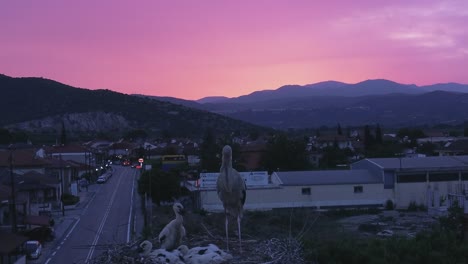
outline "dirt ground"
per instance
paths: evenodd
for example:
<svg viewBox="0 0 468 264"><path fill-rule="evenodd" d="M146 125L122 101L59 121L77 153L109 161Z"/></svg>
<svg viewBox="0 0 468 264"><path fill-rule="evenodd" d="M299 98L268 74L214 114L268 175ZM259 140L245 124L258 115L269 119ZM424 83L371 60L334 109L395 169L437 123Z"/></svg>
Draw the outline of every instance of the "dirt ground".
<svg viewBox="0 0 468 264"><path fill-rule="evenodd" d="M382 211L381 213L373 215L361 215L344 218L338 221L345 229L355 232L361 236L375 236L382 237L401 236L409 238L413 238L419 232L431 229L437 222L436 218L429 215L425 212L411 212L389 211Z"/></svg>
<svg viewBox="0 0 468 264"><path fill-rule="evenodd" d="M422 230L430 229L437 220L426 213L420 212L410 212L386 211L367 213L346 217L340 214L330 214L330 212L318 212L314 210L304 208L263 211L245 212L241 225L242 239L242 251L239 245L236 220L231 218L229 222L229 252L233 258L225 263L267 263L271 264L292 263L314 263L306 260L311 258L310 247L304 246L301 241L322 241L360 237L384 237L400 235L410 238ZM226 252L225 227L225 218L223 213L210 213L203 211L194 211L188 210L184 217L184 225L187 232L187 236L183 243L190 248L197 246L206 246L213 243ZM157 239L159 232L175 217L171 206L154 207L153 214L153 227L152 232L147 239L152 242L154 248L160 247ZM107 260L111 259L116 260L120 263L148 263L139 261L123 261L122 255L128 254L135 256L135 247L140 242L136 241L131 249L127 246L116 250L101 258ZM111 263L102 261L97 263ZM119 256L109 256L113 254Z"/></svg>

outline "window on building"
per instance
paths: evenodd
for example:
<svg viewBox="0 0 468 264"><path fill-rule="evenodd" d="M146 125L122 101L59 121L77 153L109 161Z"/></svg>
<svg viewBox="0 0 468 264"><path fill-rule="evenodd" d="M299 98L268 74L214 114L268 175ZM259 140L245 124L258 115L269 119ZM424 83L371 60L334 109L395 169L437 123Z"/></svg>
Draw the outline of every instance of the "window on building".
<svg viewBox="0 0 468 264"><path fill-rule="evenodd" d="M429 174L429 181L433 182L444 181L457 181L459 180L459 176L458 173L436 173L432 174L433 173Z"/></svg>
<svg viewBox="0 0 468 264"><path fill-rule="evenodd" d="M400 183L407 183L422 182L426 182L426 174L408 174L404 175L397 175L397 182Z"/></svg>
<svg viewBox="0 0 468 264"><path fill-rule="evenodd" d="M302 195L311 195L311 189L309 188L302 188Z"/></svg>
<svg viewBox="0 0 468 264"><path fill-rule="evenodd" d="M462 173L462 181L468 181L468 173Z"/></svg>
<svg viewBox="0 0 468 264"><path fill-rule="evenodd" d="M363 186L354 186L354 193L363 193Z"/></svg>

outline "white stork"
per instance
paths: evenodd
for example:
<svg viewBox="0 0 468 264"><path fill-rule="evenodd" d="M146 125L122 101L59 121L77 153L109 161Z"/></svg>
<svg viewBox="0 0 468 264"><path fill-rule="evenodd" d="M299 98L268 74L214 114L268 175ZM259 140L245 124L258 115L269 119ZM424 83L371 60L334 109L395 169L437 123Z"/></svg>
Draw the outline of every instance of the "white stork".
<svg viewBox="0 0 468 264"><path fill-rule="evenodd" d="M223 204L225 215L225 221L226 241L227 251L229 251L228 230L228 216L230 215L237 218L238 232L240 250L242 253L241 234L241 229L240 224L243 213L243 208L246 198L246 184L241 176L232 166L232 151L231 146L227 145L223 147L222 154L222 164L220 169L220 173L217 179L217 193L219 198Z"/></svg>
<svg viewBox="0 0 468 264"><path fill-rule="evenodd" d="M176 218L174 219L163 228L158 237L160 244L162 249L170 250L174 250L181 244L182 240L186 235L186 231L184 225L183 227L183 223L184 207L179 203L174 203L173 208Z"/></svg>

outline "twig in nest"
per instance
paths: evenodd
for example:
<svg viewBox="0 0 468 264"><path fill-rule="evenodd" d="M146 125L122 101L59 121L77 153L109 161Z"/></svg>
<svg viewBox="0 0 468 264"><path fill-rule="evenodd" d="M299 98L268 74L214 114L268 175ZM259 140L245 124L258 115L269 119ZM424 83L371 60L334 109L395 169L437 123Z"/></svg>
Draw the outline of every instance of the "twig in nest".
<svg viewBox="0 0 468 264"><path fill-rule="evenodd" d="M203 223L201 223L202 226L211 238L215 239L216 237L212 234L211 233Z"/></svg>

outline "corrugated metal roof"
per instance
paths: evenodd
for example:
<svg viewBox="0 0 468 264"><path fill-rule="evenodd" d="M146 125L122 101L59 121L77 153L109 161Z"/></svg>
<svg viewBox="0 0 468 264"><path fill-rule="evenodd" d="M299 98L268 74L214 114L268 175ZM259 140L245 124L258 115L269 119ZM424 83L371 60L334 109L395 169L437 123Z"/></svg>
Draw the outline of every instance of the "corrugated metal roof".
<svg viewBox="0 0 468 264"><path fill-rule="evenodd" d="M322 171L297 171L275 172L277 174L283 185L291 186L314 185L326 185L349 184L359 184L382 183L382 178L375 175L370 174L368 170L324 170Z"/></svg>
<svg viewBox="0 0 468 264"><path fill-rule="evenodd" d="M438 156L436 157L416 157L408 158L404 157L400 158L373 158L368 160L380 166L384 169L400 169L398 168L407 169L428 169L443 168L466 167L468 170L468 156Z"/></svg>

